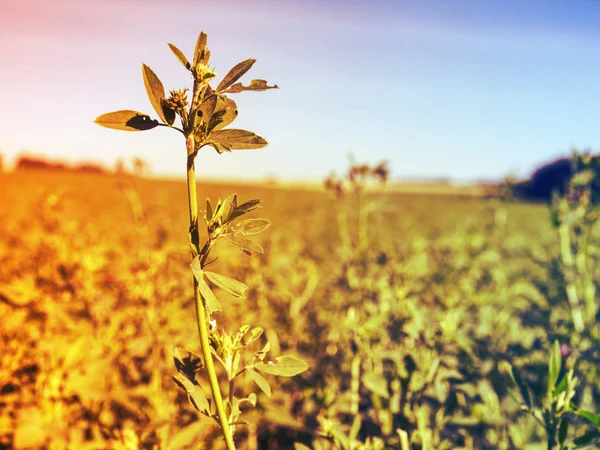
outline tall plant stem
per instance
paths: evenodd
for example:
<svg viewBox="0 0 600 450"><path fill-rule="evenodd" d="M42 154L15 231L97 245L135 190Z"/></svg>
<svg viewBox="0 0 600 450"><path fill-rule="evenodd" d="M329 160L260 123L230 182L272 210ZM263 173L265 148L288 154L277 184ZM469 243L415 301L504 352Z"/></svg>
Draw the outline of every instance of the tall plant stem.
<svg viewBox="0 0 600 450"><path fill-rule="evenodd" d="M582 333L585 328L584 319L576 284L576 277L575 273L576 269L571 247L571 226L569 222L559 224L559 233L561 249L561 257L564 269L563 271L566 283L566 289L568 300L570 304L572 317L575 330L578 333Z"/></svg>
<svg viewBox="0 0 600 450"><path fill-rule="evenodd" d="M194 276L194 287L197 322L201 349L208 377L213 399L217 412L223 435L228 450L235 450L235 445L225 409L221 392L210 348L208 325L207 324L207 314L198 287L198 282ZM195 172L195 157L193 136L186 137L186 145L188 150L187 171L188 200L190 223L190 236L192 244L198 249L200 239L198 225L198 213Z"/></svg>

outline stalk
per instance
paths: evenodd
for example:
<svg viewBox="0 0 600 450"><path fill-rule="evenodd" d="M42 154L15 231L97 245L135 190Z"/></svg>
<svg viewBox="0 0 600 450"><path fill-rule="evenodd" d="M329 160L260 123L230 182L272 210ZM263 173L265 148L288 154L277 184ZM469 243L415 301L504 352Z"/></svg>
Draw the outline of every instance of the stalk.
<svg viewBox="0 0 600 450"><path fill-rule="evenodd" d="M368 222L368 214L366 200L364 197L365 193L361 187L359 186L356 191L358 208L358 242L359 253L363 252L367 249L368 245L368 234L367 230Z"/></svg>
<svg viewBox="0 0 600 450"><path fill-rule="evenodd" d="M201 349L210 385L213 400L215 404L224 439L228 450L236 450L235 445L229 424L212 356L210 349L209 334L207 323L207 315L198 287L198 282L194 276L194 287L197 322ZM186 137L186 145L188 150L187 171L188 204L189 208L190 226L190 235L191 241L198 250L200 238L198 227L198 212L196 188L195 169L194 161L195 157L193 136Z"/></svg>
<svg viewBox="0 0 600 450"><path fill-rule="evenodd" d="M567 284L566 289L567 295L571 308L572 317L575 330L579 333L583 332L585 328L582 309L581 308L579 296L577 290L575 276L575 264L571 249L570 222L560 223L559 230L559 234L560 238L562 263L565 268L564 274Z"/></svg>
<svg viewBox="0 0 600 450"><path fill-rule="evenodd" d="M342 252L344 261L346 261L351 253L351 242L350 235L348 229L348 221L346 211L344 205L338 205L337 212L338 225L339 233L341 244Z"/></svg>

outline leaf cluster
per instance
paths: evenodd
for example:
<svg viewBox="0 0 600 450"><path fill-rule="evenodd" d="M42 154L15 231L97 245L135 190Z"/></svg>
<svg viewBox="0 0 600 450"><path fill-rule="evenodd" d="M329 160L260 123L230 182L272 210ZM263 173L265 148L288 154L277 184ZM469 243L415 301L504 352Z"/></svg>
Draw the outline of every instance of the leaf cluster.
<svg viewBox="0 0 600 450"><path fill-rule="evenodd" d="M158 77L148 65L142 64L142 72L144 83L148 97L158 119L153 118L148 114L132 110L122 110L104 114L96 118L95 122L104 127L127 131L145 131L161 126L172 128L180 132L186 137L191 136L193 144L187 153L194 156L202 146L211 146L219 153L228 152L232 150L257 149L268 145L266 140L252 132L239 129L225 128L235 120L238 114L237 104L228 95L248 91L263 91L277 88L277 85L270 85L264 80L252 80L247 86L238 81L250 70L256 60L251 58L237 64L227 73L214 89L209 83L217 76L213 69L209 67L210 53L206 45L208 36L202 31L197 40L192 63L188 60L184 53L173 44L168 44L177 59L192 76L193 84L190 102L187 97L187 89L170 91L170 95L166 96L164 86ZM174 124L177 117L180 122L180 128Z"/></svg>

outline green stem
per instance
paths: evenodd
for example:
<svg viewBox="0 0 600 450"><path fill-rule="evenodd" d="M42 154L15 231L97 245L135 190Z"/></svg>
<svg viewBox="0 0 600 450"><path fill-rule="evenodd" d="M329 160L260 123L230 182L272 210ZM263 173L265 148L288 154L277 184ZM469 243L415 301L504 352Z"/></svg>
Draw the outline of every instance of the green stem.
<svg viewBox="0 0 600 450"><path fill-rule="evenodd" d="M571 227L570 222L566 221L560 224L559 229L559 233L561 249L561 257L563 265L563 271L566 283L566 289L567 295L571 308L572 317L575 329L577 333L581 333L585 330L584 320L576 285L575 273L576 269L571 247Z"/></svg>
<svg viewBox="0 0 600 450"><path fill-rule="evenodd" d="M226 444L228 450L235 450L235 445L229 424L212 356L210 349L209 334L207 323L207 314L198 287L197 281L194 276L194 286L197 322L201 349L208 377L213 399L215 404L219 421ZM191 241L198 249L200 240L198 226L198 213L194 159L196 154L192 151L194 146L193 137L189 136L186 140L186 145L188 149L187 174L188 200L190 223L190 229Z"/></svg>
<svg viewBox="0 0 600 450"><path fill-rule="evenodd" d="M355 355L352 361L351 366L351 403L350 410L351 408L351 413L355 415L358 414L359 409L360 395L360 376L361 360L359 355Z"/></svg>
<svg viewBox="0 0 600 450"><path fill-rule="evenodd" d="M362 187L360 186L356 190L358 209L358 239L359 243L358 245L360 253L364 252L368 245L368 234L367 230L368 222L368 216L367 205L365 199L365 194Z"/></svg>
<svg viewBox="0 0 600 450"><path fill-rule="evenodd" d="M341 243L342 253L343 260L346 261L351 253L351 241L348 228L348 224L345 206L343 203L343 198L338 196L337 203L337 214L339 234Z"/></svg>

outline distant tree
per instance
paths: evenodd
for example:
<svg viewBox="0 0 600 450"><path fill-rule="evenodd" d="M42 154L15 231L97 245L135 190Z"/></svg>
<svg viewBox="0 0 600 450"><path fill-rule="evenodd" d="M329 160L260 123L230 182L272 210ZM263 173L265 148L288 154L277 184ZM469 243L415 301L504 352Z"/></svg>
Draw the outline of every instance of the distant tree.
<svg viewBox="0 0 600 450"><path fill-rule="evenodd" d="M18 158L15 167L16 170L46 169L47 170L65 170L68 168L65 164L57 162L51 162L41 158L32 157L28 156L22 156Z"/></svg>
<svg viewBox="0 0 600 450"><path fill-rule="evenodd" d="M570 179L574 173L573 161L569 158L560 158L543 165L535 170L532 174L527 184L527 194L531 199L549 201L554 190L563 195Z"/></svg>
<svg viewBox="0 0 600 450"><path fill-rule="evenodd" d="M554 191L563 196L568 188L570 179L578 172L589 165L583 163L584 159L588 158L594 167L600 164L600 155L592 156L589 151L583 154L574 151L572 158L564 157L558 158L540 166L534 170L528 180L512 184L512 195L517 198L538 201L550 201Z"/></svg>
<svg viewBox="0 0 600 450"><path fill-rule="evenodd" d="M106 174L106 170L101 166L96 164L90 163L82 163L84 164L79 164L74 167L73 170L77 172L91 173L102 174Z"/></svg>

